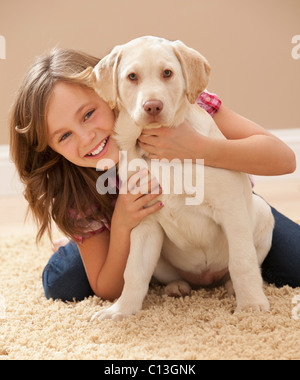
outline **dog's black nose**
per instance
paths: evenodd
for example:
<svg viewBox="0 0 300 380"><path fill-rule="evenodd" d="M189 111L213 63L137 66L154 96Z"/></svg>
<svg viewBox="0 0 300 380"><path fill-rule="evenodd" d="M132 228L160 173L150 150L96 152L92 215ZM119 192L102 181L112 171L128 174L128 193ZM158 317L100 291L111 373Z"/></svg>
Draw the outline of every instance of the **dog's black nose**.
<svg viewBox="0 0 300 380"><path fill-rule="evenodd" d="M155 100L150 100L144 103L143 107L145 111L146 112L150 115L155 116L159 114L163 109L163 103L159 100L157 100L153 99Z"/></svg>

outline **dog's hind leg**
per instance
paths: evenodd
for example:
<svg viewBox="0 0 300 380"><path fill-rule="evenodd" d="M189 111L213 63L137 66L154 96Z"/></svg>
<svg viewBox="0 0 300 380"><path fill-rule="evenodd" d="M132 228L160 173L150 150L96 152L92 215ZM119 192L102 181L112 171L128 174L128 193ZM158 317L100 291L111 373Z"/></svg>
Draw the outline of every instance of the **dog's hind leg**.
<svg viewBox="0 0 300 380"><path fill-rule="evenodd" d="M156 267L153 275L156 280L162 284L168 284L172 282L177 281L182 279L181 277L178 273L175 267L170 264L163 256L160 256L159 260Z"/></svg>
<svg viewBox="0 0 300 380"><path fill-rule="evenodd" d="M155 280L156 280L162 284L167 284L164 290L164 294L168 295L170 297L184 297L190 295L191 291L191 287L187 282L182 280L181 276L180 276L175 268L162 256L161 256L158 262L155 270L154 275Z"/></svg>
<svg viewBox="0 0 300 380"><path fill-rule="evenodd" d="M106 319L121 320L140 311L142 307L143 300L147 293L150 281L160 256L164 237L164 232L159 224L149 218L140 223L137 227L132 230L131 235L131 243L130 252L124 274L125 281L123 291L118 301L109 308L98 312L91 320L97 319L102 320Z"/></svg>
<svg viewBox="0 0 300 380"><path fill-rule="evenodd" d="M191 286L185 281L181 280L177 280L172 282L165 287L164 292L167 296L176 298L181 297L185 297L190 295L192 290Z"/></svg>

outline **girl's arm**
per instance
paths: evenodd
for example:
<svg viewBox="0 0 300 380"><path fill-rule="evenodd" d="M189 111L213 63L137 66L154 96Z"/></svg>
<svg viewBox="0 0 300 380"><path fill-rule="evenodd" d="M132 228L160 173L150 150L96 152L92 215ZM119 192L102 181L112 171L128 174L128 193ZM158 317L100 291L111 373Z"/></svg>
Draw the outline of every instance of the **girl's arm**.
<svg viewBox="0 0 300 380"><path fill-rule="evenodd" d="M296 169L296 161L294 152L284 143L269 132L257 124L235 113L222 105L219 111L215 114L214 119L220 130L226 138L226 140L213 139L199 134L186 122L177 128L170 128L164 127L157 129L144 130L139 140L141 147L148 152L150 158L166 158L170 160L177 158L182 160L187 159L205 159L205 165L215 167L244 172L257 175L279 175L291 173Z"/></svg>
<svg viewBox="0 0 300 380"><path fill-rule="evenodd" d="M296 160L294 152L283 142L259 125L235 113L226 107L221 106L220 110L215 114L214 119L219 128L228 140L223 140L225 144L211 144L211 151L207 152L207 164L212 166L221 167L220 163L224 162L225 168L257 175L279 175L288 174L294 172L296 168Z"/></svg>
<svg viewBox="0 0 300 380"><path fill-rule="evenodd" d="M124 285L123 277L129 253L129 245L130 233L127 231L114 232L114 229L110 232L107 230L99 234L87 239L83 244L79 245L80 252L91 288L98 297L112 301L120 296Z"/></svg>
<svg viewBox="0 0 300 380"><path fill-rule="evenodd" d="M159 210L164 205L159 201L149 207L144 208L148 203L156 198L160 194L151 194L151 189L153 190L158 187L158 183L155 179L140 187L140 192L132 195L127 187L127 194L120 194L117 200L111 223L111 232L107 230L86 240L79 247L81 255L90 285L96 295L104 299L113 300L117 298L121 295L124 284L124 273L130 249L130 234L132 229L140 223L143 218ZM130 185L135 184L147 173L139 172L128 180L127 186L130 179Z"/></svg>

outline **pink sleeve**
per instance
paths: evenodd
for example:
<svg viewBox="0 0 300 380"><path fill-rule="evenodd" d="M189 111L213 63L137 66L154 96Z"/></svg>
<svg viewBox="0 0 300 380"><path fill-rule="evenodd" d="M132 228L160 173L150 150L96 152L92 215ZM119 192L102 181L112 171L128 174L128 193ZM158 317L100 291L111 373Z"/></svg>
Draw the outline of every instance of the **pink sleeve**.
<svg viewBox="0 0 300 380"><path fill-rule="evenodd" d="M220 108L222 103L218 96L216 94L205 91L199 97L196 102L199 106L205 110L213 117L215 113L219 111Z"/></svg>
<svg viewBox="0 0 300 380"><path fill-rule="evenodd" d="M96 205L93 209L95 215L99 214L99 219L95 220L92 216L92 212L87 212L84 219L79 216L74 209L69 210L69 216L80 229L82 232L73 236L73 240L77 243L82 244L86 240L97 234L101 234L103 231L108 230L110 231L110 222L109 218L98 213L99 209Z"/></svg>
<svg viewBox="0 0 300 380"><path fill-rule="evenodd" d="M99 222L99 228L85 231L82 235L75 235L73 238L75 242L79 244L83 244L84 241L92 237L93 236L100 234L104 231L107 230L106 226L104 225L101 226Z"/></svg>

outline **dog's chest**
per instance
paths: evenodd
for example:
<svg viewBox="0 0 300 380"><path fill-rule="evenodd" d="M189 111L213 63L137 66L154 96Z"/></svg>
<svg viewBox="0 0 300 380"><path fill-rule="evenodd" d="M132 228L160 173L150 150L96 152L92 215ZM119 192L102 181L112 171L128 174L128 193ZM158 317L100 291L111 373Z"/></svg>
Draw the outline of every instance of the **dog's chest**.
<svg viewBox="0 0 300 380"><path fill-rule="evenodd" d="M213 220L213 212L209 206L204 202L201 206L194 207L186 206L183 197L169 195L161 198L165 204L164 208L157 214L157 218L163 229L166 235L163 248L163 254L171 264L178 268L195 273L200 273L204 270L222 270L227 266L228 254L228 246L226 237L221 227Z"/></svg>
<svg viewBox="0 0 300 380"><path fill-rule="evenodd" d="M167 236L176 246L185 251L187 250L196 249L208 250L212 246L212 242L220 239L220 235L224 235L222 229L214 220L214 210L205 202L196 207L186 205L184 195L162 195L162 200L164 206L157 215L157 219L163 228Z"/></svg>

